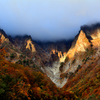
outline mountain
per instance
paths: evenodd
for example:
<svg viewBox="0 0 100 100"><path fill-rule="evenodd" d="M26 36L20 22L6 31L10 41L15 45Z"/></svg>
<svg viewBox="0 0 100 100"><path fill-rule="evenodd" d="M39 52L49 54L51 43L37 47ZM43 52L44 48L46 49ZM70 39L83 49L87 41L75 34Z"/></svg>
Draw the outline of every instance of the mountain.
<svg viewBox="0 0 100 100"><path fill-rule="evenodd" d="M62 78L67 77L67 81L63 88L65 88L72 91L79 97L83 100L99 100L100 98L100 76L99 78L100 74L100 24L95 24L91 26L82 26L80 30L78 35L76 36L74 41L73 42L71 47L67 53L67 61L64 62L62 68L61 67L62 74L61 76Z"/></svg>
<svg viewBox="0 0 100 100"><path fill-rule="evenodd" d="M69 50L68 49L65 44L62 42L63 44L61 45L65 45L66 48L65 48L61 51L57 49L56 43L53 43L53 44L49 42L46 44L50 44L52 48L47 47L48 51L46 51L46 48L42 48L42 45L41 45L35 41L33 41L31 37L26 35L27 36L19 36L13 37L5 35L7 34L2 30L0 30L0 100L23 100L57 100L55 99L61 100L65 99L69 100L72 99L77 100L78 97L71 91L64 90L56 87L56 85L51 81L49 77L47 77L45 69L46 65L49 65L51 68L54 61L60 61L60 58L59 53L61 53L61 57L63 57L63 55L62 55L64 51L63 50ZM67 45L69 46L69 44Z"/></svg>
<svg viewBox="0 0 100 100"><path fill-rule="evenodd" d="M60 79L60 76L55 79L55 70L52 71L52 69L55 69L55 63L60 64L60 62L63 62L66 56L66 54L71 45L72 41L72 39L67 41L63 40L62 41L50 42L43 42L32 40L31 36L26 35L22 36L14 36L16 37L7 36L7 35L1 28L0 32L0 36L1 42L2 43L0 47L2 48L4 47L7 53L6 58L9 61L14 63L18 63L24 65L24 66L37 67L47 74L52 80L58 80L59 77ZM49 71L48 73L48 69L49 67ZM55 81L53 82L57 83Z"/></svg>
<svg viewBox="0 0 100 100"><path fill-rule="evenodd" d="M20 64L8 62L5 58L5 56L7 53L4 48L0 49L0 100L57 100L55 99L61 100L65 99L70 100L70 99L77 100L78 97L71 91L67 91L56 87L56 85L49 79L45 73L41 72L42 71L37 68L39 67L32 68L34 67L30 68L29 66L24 66Z"/></svg>
<svg viewBox="0 0 100 100"><path fill-rule="evenodd" d="M0 48L5 48L5 49L7 53L5 57L5 59L11 62L21 64L25 66L28 66L32 68L36 68L37 71L40 71L45 74L51 79L53 83L55 83L58 88L62 88L64 90L73 91L73 93L83 100L99 100L100 98L100 72L100 25L99 23L89 26L85 25L80 28L79 32L75 37L74 39L71 39L67 41L63 40L62 41L50 42L43 42L32 40L31 36L26 35L24 36L18 36L14 37L8 36L7 35L1 28L0 33L0 39L1 41Z"/></svg>

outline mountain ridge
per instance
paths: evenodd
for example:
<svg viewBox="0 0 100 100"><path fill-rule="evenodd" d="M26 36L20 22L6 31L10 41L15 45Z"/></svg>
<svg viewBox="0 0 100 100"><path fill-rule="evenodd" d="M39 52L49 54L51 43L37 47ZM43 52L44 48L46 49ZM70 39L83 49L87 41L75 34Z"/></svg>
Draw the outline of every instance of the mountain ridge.
<svg viewBox="0 0 100 100"><path fill-rule="evenodd" d="M77 69L79 64L80 66L84 63L80 59L85 59L87 56L86 52L88 51L92 51L90 53L94 50L96 53L96 50L100 44L99 41L99 32L100 24L97 23L90 26L87 26L85 25L81 27L79 33L76 35L74 40L65 41L49 42L45 42L45 43L32 40L31 36L26 35L24 36L17 36L13 38L9 37L11 38L7 37L10 41L12 38L13 44L10 45L13 45L16 49L17 47L19 51L27 56L27 58L33 59L32 60L37 66L41 66L42 71L45 72L58 87L63 87L64 85L67 81L66 75L70 76L69 75L70 73L74 73ZM64 76L65 74L65 77L60 77L63 76ZM20 53L19 55L21 55ZM83 55L83 58L82 57Z"/></svg>
<svg viewBox="0 0 100 100"><path fill-rule="evenodd" d="M5 48L6 52L7 50L7 55L4 57L9 61L15 63L21 64L25 66L28 66L32 68L37 68L47 75L58 88L66 89L69 90L73 91L76 95L84 100L93 98L93 100L95 100L95 98L99 98L100 94L99 90L100 84L100 58L100 24L93 24L95 25L87 26L86 25L81 27L79 33L76 35L74 40L67 41L63 41L51 42L46 43L34 41L32 40L31 36L26 35L25 37L21 36L17 36L13 38L10 37L5 35L4 31L1 31L0 32L0 40L1 38L0 48Z"/></svg>

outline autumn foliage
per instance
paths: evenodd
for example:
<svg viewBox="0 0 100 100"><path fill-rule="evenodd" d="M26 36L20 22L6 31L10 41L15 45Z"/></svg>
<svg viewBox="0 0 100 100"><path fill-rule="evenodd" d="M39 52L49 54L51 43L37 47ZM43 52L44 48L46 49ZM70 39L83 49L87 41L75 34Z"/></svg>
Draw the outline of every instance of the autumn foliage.
<svg viewBox="0 0 100 100"><path fill-rule="evenodd" d="M77 100L77 97L71 92L64 89L61 89L57 88L45 74L39 71L35 71L35 69L28 67L29 66L25 67L23 65L11 63L4 59L5 51L4 49L0 49L0 100Z"/></svg>
<svg viewBox="0 0 100 100"><path fill-rule="evenodd" d="M80 100L100 100L100 58L98 55L96 58L92 57L89 60L82 64L83 65L79 67L81 68L77 70L78 71L74 73L73 77L71 77L63 88L65 88L72 91L80 98L82 99Z"/></svg>

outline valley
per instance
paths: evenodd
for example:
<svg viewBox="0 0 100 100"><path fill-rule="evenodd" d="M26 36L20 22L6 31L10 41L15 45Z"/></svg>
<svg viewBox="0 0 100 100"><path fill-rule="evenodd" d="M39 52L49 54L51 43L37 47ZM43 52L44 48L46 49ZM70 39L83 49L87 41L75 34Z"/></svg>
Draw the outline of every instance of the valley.
<svg viewBox="0 0 100 100"><path fill-rule="evenodd" d="M26 70L28 67L28 71L35 69L37 76L38 72L43 74L43 79L44 81L46 76L47 78L54 88L62 89L60 90L62 91L72 91L67 93L69 93L69 95L75 94L76 97L73 96L74 99L68 99L69 100L95 100L99 100L100 98L100 71L100 24L98 23L90 26L86 26L86 25L81 27L78 34L76 35L74 39L64 40L53 42L46 42L36 41L31 38L32 37L27 35L21 36L14 36L16 37L9 36L3 31L5 30L0 29L0 50L4 49L6 53L5 54L3 59L5 59L3 62L6 62L4 65L8 64L10 68L10 64L17 66L16 64L18 64L18 66L26 66L21 70ZM2 62L2 56L1 58L1 68L2 66L4 67ZM43 88L39 87L40 91ZM52 98L48 98L47 100L51 99ZM47 91L51 91L50 89ZM6 72L9 73L9 72L10 71ZM47 82L48 85L48 81L45 82ZM30 84L33 85L33 84L34 83ZM66 100L68 100L67 99L63 99Z"/></svg>

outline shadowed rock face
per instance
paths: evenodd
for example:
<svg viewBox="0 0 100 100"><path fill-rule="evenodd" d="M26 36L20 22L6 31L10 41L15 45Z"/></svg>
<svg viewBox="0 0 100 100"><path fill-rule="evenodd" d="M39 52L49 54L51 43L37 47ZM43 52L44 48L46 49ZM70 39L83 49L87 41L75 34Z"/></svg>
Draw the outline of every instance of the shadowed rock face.
<svg viewBox="0 0 100 100"><path fill-rule="evenodd" d="M84 30L82 31L86 34L94 34L90 32L97 30L95 29L100 29L100 23L96 23L96 24L89 25L85 25L81 26L81 29L79 30Z"/></svg>
<svg viewBox="0 0 100 100"><path fill-rule="evenodd" d="M4 35L5 38L9 38L8 37L4 30L2 29L0 29L0 34L1 32L3 36Z"/></svg>

